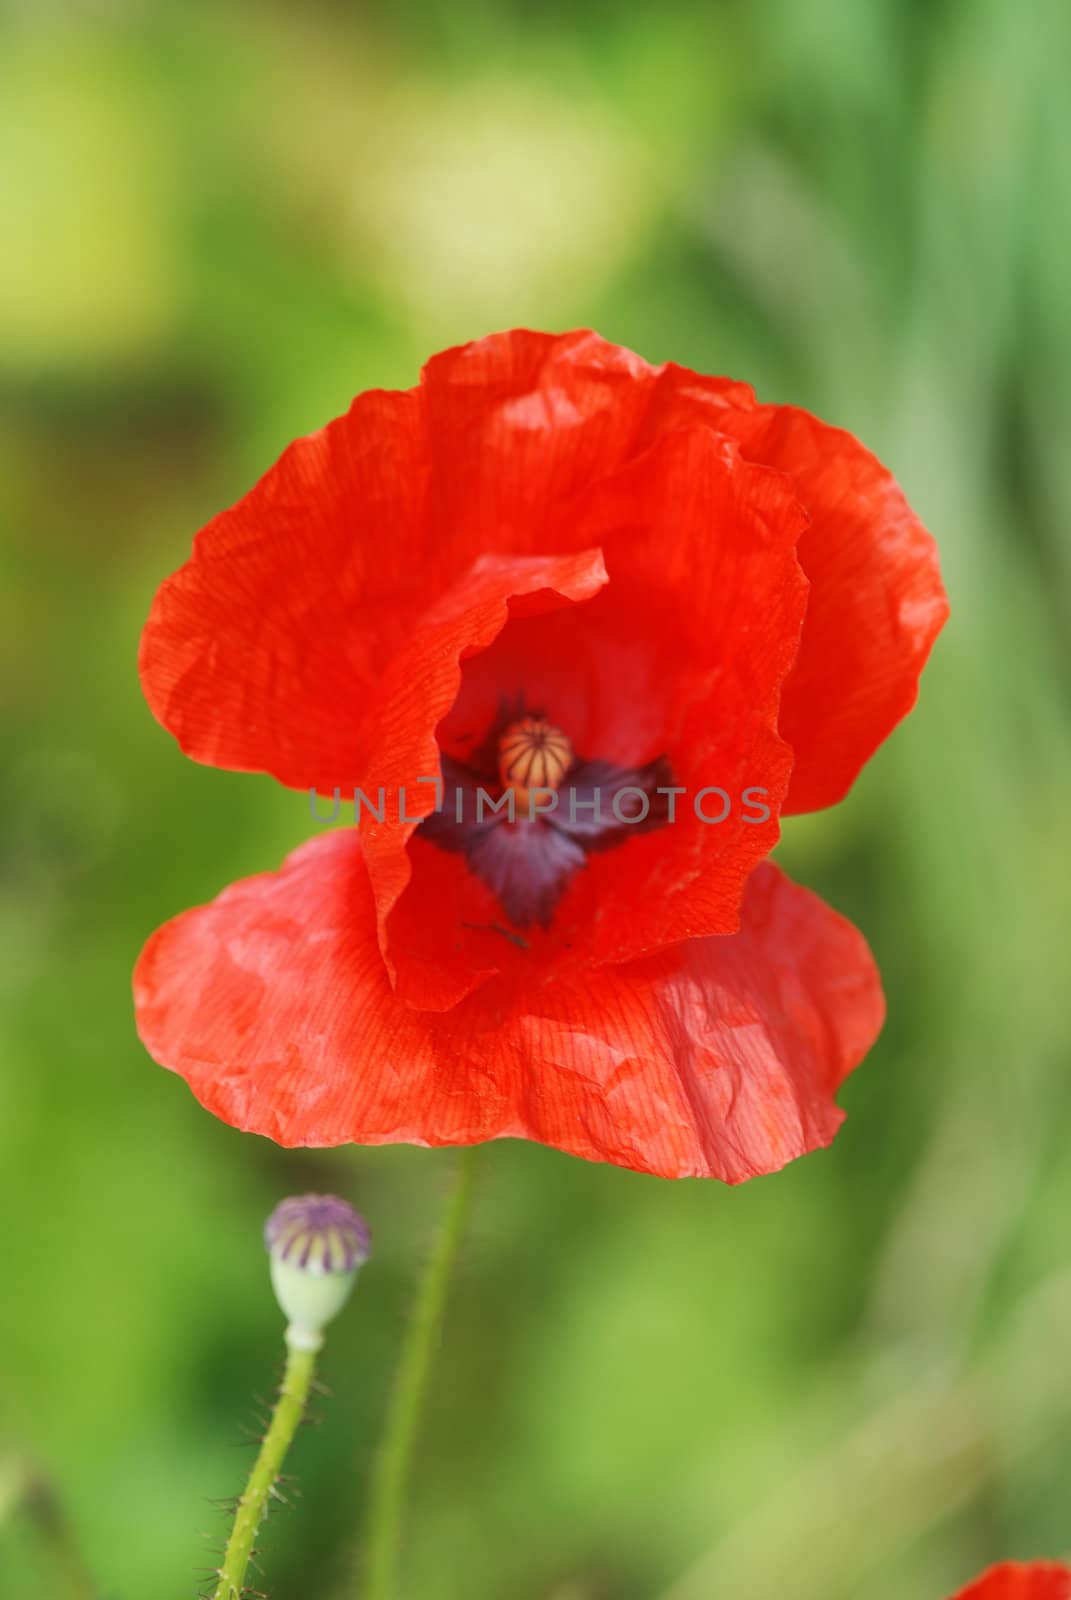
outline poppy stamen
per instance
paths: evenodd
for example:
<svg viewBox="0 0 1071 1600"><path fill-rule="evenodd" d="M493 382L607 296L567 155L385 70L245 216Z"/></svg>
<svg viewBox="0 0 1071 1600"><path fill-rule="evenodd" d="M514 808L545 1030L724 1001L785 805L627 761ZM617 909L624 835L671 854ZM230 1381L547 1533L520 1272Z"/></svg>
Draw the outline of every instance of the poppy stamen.
<svg viewBox="0 0 1071 1600"><path fill-rule="evenodd" d="M505 790L514 792L518 807L527 808L532 791L552 792L557 790L573 763L574 757L573 747L564 732L541 716L526 716L506 727L498 742L498 763L500 780Z"/></svg>

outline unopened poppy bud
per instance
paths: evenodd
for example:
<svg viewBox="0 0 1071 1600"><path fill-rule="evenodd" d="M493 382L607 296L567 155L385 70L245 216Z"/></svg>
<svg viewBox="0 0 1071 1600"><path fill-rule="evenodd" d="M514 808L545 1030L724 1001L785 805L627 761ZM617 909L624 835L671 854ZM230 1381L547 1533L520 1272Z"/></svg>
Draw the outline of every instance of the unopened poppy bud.
<svg viewBox="0 0 1071 1600"><path fill-rule="evenodd" d="M287 1343L294 1349L318 1350L323 1342L323 1329L342 1307L354 1286L358 1271L370 1254L371 1237L367 1223L351 1205L336 1196L310 1194L283 1200L272 1213L265 1227L265 1240L270 1256L271 1279L277 1300L289 1320Z"/></svg>

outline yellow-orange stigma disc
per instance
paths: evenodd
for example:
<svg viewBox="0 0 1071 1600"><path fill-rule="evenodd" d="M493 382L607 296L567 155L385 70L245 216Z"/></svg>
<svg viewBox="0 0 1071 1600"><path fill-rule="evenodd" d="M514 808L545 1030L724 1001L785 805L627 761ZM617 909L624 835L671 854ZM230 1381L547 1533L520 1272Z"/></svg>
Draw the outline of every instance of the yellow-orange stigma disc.
<svg viewBox="0 0 1071 1600"><path fill-rule="evenodd" d="M514 791L517 808L528 808L531 791L556 791L573 762L573 748L566 734L543 718L529 716L509 725L500 737L498 751L499 773L503 788Z"/></svg>

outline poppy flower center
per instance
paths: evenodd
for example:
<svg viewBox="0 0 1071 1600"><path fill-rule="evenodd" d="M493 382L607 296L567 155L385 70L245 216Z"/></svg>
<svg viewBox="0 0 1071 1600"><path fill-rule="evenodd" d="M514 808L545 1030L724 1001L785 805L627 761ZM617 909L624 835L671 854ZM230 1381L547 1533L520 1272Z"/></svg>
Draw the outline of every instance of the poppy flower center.
<svg viewBox="0 0 1071 1600"><path fill-rule="evenodd" d="M511 705L504 701L483 742L464 759L441 750L441 804L419 826L422 839L443 850L463 854L470 870L494 894L509 921L519 929L535 923L547 928L566 886L590 855L625 843L626 839L662 826L669 818L665 795L673 792L673 774L664 755L639 767L625 767L577 752L567 734L541 710L528 710L519 696Z"/></svg>
<svg viewBox="0 0 1071 1600"><path fill-rule="evenodd" d="M527 808L533 792L555 793L573 763L574 752L570 741L563 731L541 716L526 716L509 724L498 740L498 772L503 789L514 793L517 807Z"/></svg>

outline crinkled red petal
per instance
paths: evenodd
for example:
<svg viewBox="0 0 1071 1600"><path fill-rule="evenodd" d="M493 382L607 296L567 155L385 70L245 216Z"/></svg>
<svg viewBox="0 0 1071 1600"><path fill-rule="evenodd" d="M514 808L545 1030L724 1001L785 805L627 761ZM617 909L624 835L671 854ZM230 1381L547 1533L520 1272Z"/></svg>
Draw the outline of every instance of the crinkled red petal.
<svg viewBox="0 0 1071 1600"><path fill-rule="evenodd" d="M786 683L779 727L796 754L785 814L814 811L839 802L869 758L916 702L920 676L949 609L940 574L936 545L907 502L892 475L853 436L793 407L766 405L722 421L749 459L765 462L787 473L810 514L810 525L799 542L799 560L811 584L811 596L797 661Z"/></svg>
<svg viewBox="0 0 1071 1600"><path fill-rule="evenodd" d="M491 982L445 1014L412 1011L392 991L378 949L374 904L357 834L351 829L320 837L293 855L280 871L237 883L212 903L174 919L149 939L134 976L140 1035L157 1061L182 1074L205 1106L228 1123L294 1146L392 1142L464 1144L505 1136L532 1138L576 1155L666 1176L715 1176L732 1183L773 1169L831 1140L842 1117L832 1096L870 1046L884 1017L880 981L863 938L852 926L766 863L748 881L739 934L690 941L643 961L569 981L531 985Z"/></svg>
<svg viewBox="0 0 1071 1600"><path fill-rule="evenodd" d="M368 711L378 708L382 674L410 639L414 620L461 575L424 547L428 470L420 394L372 392L360 395L345 416L291 445L249 494L199 532L191 559L159 588L142 636L139 663L143 688L152 711L193 759L226 768L267 772L292 787L348 790L366 778L373 730Z"/></svg>
<svg viewBox="0 0 1071 1600"><path fill-rule="evenodd" d="M1071 1568L1063 1564L1051 1562L1018 1563L1010 1562L993 1567L955 1596L952 1600L1071 1600Z"/></svg>

